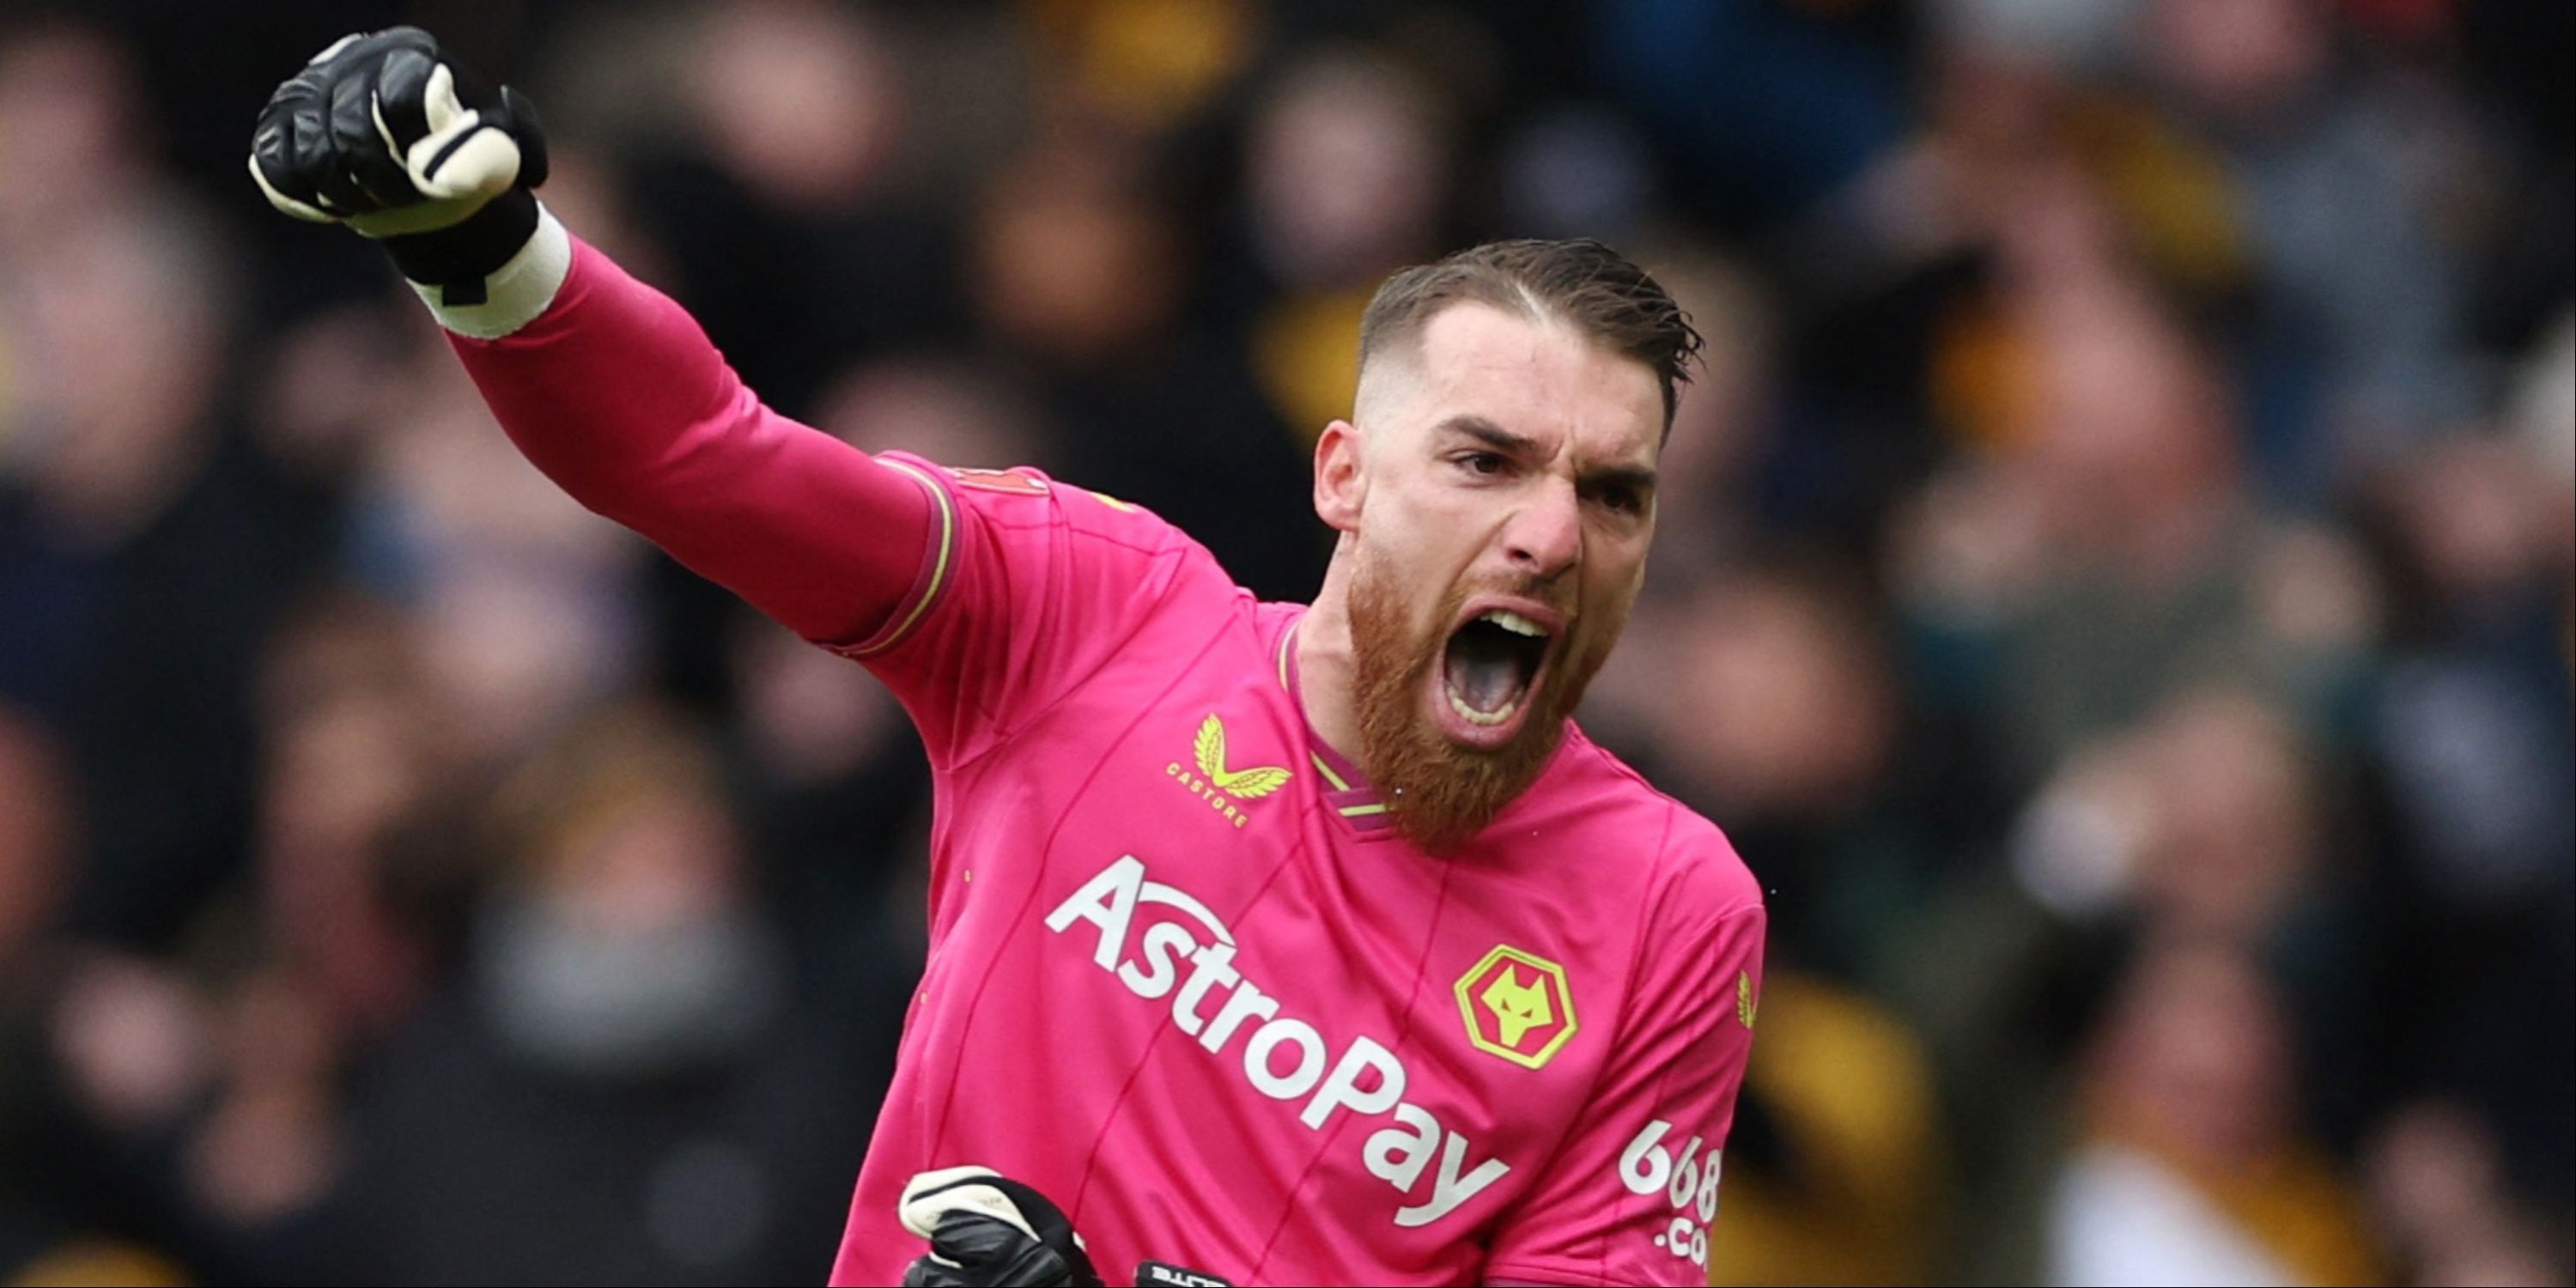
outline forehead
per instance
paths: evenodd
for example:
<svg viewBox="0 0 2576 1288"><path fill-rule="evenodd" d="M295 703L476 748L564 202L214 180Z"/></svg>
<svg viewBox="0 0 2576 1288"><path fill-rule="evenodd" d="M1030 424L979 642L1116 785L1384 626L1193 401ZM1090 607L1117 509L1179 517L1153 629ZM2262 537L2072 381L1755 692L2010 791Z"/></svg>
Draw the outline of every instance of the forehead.
<svg viewBox="0 0 2576 1288"><path fill-rule="evenodd" d="M1537 321L1470 301L1445 308L1427 322L1408 353L1388 354L1404 369L1403 396L1389 411L1399 430L1425 431L1457 417L1474 416L1590 460L1652 463L1662 435L1663 402L1659 381L1645 364L1601 346L1567 325Z"/></svg>

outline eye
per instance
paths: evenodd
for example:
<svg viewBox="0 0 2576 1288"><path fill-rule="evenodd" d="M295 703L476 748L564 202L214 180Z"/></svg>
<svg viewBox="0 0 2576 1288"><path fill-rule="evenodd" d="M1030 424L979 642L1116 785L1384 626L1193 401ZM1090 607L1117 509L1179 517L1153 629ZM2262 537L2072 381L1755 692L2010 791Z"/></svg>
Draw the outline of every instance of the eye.
<svg viewBox="0 0 2576 1288"><path fill-rule="evenodd" d="M1645 497L1638 489L1621 486L1612 486L1600 489L1594 493L1595 501L1611 511L1624 516L1641 516L1645 507Z"/></svg>
<svg viewBox="0 0 2576 1288"><path fill-rule="evenodd" d="M1509 462L1500 454L1488 451L1471 451L1458 454L1453 460L1467 473L1481 477L1493 477L1501 475L1507 471Z"/></svg>

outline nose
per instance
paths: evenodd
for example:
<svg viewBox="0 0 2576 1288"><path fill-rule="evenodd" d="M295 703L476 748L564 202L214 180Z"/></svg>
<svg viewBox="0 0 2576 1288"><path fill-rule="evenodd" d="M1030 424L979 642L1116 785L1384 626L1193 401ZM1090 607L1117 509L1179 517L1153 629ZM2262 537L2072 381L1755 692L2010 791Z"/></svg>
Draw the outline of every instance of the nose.
<svg viewBox="0 0 2576 1288"><path fill-rule="evenodd" d="M1581 514L1571 483L1536 489L1528 503L1514 512L1504 531L1507 554L1515 569L1540 579L1551 579L1571 568L1582 550Z"/></svg>

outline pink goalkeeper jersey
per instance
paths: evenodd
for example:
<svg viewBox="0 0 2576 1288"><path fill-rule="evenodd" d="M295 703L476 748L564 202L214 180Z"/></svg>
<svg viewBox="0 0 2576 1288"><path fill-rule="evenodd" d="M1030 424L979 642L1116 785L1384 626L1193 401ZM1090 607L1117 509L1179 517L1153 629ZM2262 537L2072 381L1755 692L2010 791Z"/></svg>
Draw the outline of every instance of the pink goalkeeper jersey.
<svg viewBox="0 0 2576 1288"><path fill-rule="evenodd" d="M466 366L521 449L585 503L629 524L811 638L843 641L853 613L884 627L842 651L882 676L918 722L935 767L930 956L833 1271L834 1283L893 1283L925 1247L894 1215L904 1181L922 1170L980 1163L1028 1183L1063 1204L1109 1283L1129 1283L1147 1260L1244 1283L1698 1283L1759 995L1764 915L1757 886L1716 827L1662 795L1574 729L1536 784L1461 855L1435 860L1393 835L1367 781L1309 731L1295 692L1297 606L1257 604L1193 541L1146 511L1026 472L953 471L907 456L871 459L761 407L679 309L576 242L570 275L541 317L499 341L455 340Z"/></svg>
<svg viewBox="0 0 2576 1288"><path fill-rule="evenodd" d="M1395 836L1365 779L1310 732L1297 700L1293 637L1303 607L1255 603L1199 545L1146 511L1026 472L958 471L889 456L930 490L941 524L918 586L879 637L851 649L904 699L937 767L929 961L833 1276L838 1283L891 1283L922 1249L893 1216L903 1182L921 1169L980 1163L1031 1184L1063 1205L1112 1284L1149 1259L1245 1283L1701 1283L1723 1142L1756 1016L1764 919L1756 886L1717 828L1656 791L1575 730L1540 779L1467 853L1435 860Z"/></svg>

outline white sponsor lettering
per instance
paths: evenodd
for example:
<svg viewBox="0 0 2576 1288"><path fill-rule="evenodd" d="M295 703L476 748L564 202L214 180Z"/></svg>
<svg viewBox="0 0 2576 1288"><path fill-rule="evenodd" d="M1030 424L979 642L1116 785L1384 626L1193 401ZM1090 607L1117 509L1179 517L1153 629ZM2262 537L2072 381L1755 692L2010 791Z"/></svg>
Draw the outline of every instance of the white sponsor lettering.
<svg viewBox="0 0 2576 1288"><path fill-rule="evenodd" d="M1266 1020L1275 1016L1279 1009L1278 1003L1248 981L1240 984L1221 1006L1216 1015L1199 1035L1200 1044L1211 1053L1220 1051L1241 1024L1252 1019Z"/></svg>
<svg viewBox="0 0 2576 1288"><path fill-rule="evenodd" d="M1450 1133L1444 1143L1430 1198L1423 1204L1399 1209L1394 1219L1399 1226L1417 1227L1439 1219L1500 1178L1509 1168L1498 1159L1487 1159L1461 1177L1460 1173L1470 1144L1462 1135Z"/></svg>
<svg viewBox="0 0 2576 1288"><path fill-rule="evenodd" d="M1308 1021L1284 1014L1278 995L1248 979L1232 964L1239 948L1233 932L1203 904L1176 888L1147 879L1145 864L1128 854L1111 863L1047 914L1046 926L1060 935L1080 921L1100 932L1091 959L1138 997L1157 1001L1169 996L1174 1025L1220 1059L1237 1035L1249 1030L1239 1057L1243 1076L1255 1091L1275 1101L1305 1100L1296 1117L1304 1126L1321 1132L1338 1113L1393 1119L1362 1142L1362 1159L1369 1172L1415 1203L1397 1208L1392 1219L1401 1227L1420 1227L1450 1215L1510 1172L1510 1166L1494 1156L1470 1164L1473 1142L1445 1126L1432 1112L1405 1100L1406 1069L1394 1051L1367 1035L1356 1036L1335 1055L1324 1034ZM1156 921L1131 937L1140 905L1168 906L1189 920Z"/></svg>
<svg viewBox="0 0 2576 1288"><path fill-rule="evenodd" d="M1656 1246L1706 1269L1707 1227L1716 1214L1723 1150L1712 1146L1703 1159L1697 1156L1703 1138L1693 1135L1676 1155L1661 1143L1675 1130L1670 1121L1653 1120L1626 1146L1617 1164L1620 1182L1633 1193L1644 1197L1660 1193L1677 1213L1653 1240Z"/></svg>
<svg viewBox="0 0 2576 1288"><path fill-rule="evenodd" d="M1364 1145L1363 1157L1369 1170L1402 1192L1411 1193L1445 1133L1435 1116L1409 1103L1399 1103L1393 1112L1398 1125L1375 1132Z"/></svg>
<svg viewBox="0 0 2576 1288"><path fill-rule="evenodd" d="M1655 1119L1625 1148L1619 1163L1622 1182L1634 1193L1647 1196L1665 1187L1671 1173L1672 1158L1658 1143L1671 1129L1671 1124Z"/></svg>
<svg viewBox="0 0 2576 1288"><path fill-rule="evenodd" d="M1245 1073L1256 1089L1275 1100L1291 1100L1314 1088L1323 1070L1325 1049L1322 1037L1310 1024L1291 1018L1273 1019L1256 1031L1246 1047L1243 1062ZM1286 1044L1295 1043L1297 1054L1293 1072L1283 1075L1274 1072L1276 1051Z"/></svg>
<svg viewBox="0 0 2576 1288"><path fill-rule="evenodd" d="M1400 1102L1405 1082L1404 1067L1391 1051L1364 1036L1355 1039L1300 1117L1309 1128L1320 1128L1336 1108L1347 1108L1364 1115L1388 1113ZM1376 1072L1376 1090L1363 1091L1360 1086L1362 1073Z"/></svg>
<svg viewBox="0 0 2576 1288"><path fill-rule="evenodd" d="M1175 958L1194 945L1187 931L1177 924L1161 923L1148 928L1143 937L1141 954L1147 967L1141 971L1135 963L1123 963L1116 969L1120 979L1137 995L1156 1000L1168 994L1177 978Z"/></svg>

